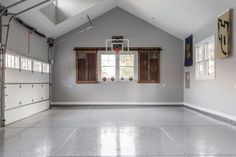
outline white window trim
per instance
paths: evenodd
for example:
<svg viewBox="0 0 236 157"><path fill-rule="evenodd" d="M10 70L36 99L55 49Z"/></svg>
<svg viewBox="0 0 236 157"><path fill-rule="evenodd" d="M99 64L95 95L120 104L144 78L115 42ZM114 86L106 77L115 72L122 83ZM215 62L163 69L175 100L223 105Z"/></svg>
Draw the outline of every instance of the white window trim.
<svg viewBox="0 0 236 157"><path fill-rule="evenodd" d="M195 80L214 80L216 75L216 58L215 60L216 54L216 36L214 35L211 36L195 44L195 56L194 60L195 64ZM206 52L205 51L206 47L206 43L210 42L210 41L214 40L214 74L212 75L206 75L206 74L202 76L198 76L197 78L197 60L196 62L197 56L197 48L201 46L199 45L204 45L204 53L203 58L204 56L203 60L204 64L204 73L206 70L206 63L205 65L206 59L205 60L206 55L205 57Z"/></svg>
<svg viewBox="0 0 236 157"><path fill-rule="evenodd" d="M113 81L109 80L105 81L102 80L101 75L101 55L104 54L113 54L114 56L114 52L112 51L98 51L98 57L97 55L98 59L97 57L98 63L98 81L101 82L133 82L138 80L138 71L137 73L138 65L138 56L137 58L138 51L125 51L119 53L121 54L116 54L116 73L115 80ZM119 74L120 68L119 64L120 64L119 60L119 56L123 54L133 54L134 56L134 76L133 81L130 81L126 79L127 80L120 80L120 78Z"/></svg>

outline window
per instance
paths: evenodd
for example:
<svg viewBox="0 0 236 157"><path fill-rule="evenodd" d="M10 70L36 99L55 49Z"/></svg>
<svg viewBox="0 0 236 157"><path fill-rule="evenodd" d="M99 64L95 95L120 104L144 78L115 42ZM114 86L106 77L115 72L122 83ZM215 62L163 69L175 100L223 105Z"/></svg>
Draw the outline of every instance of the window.
<svg viewBox="0 0 236 157"><path fill-rule="evenodd" d="M109 80L107 81L122 80L120 81L128 80L133 81L131 80L135 79L135 70L136 72L135 65L135 53L133 52L120 52L122 53L117 55L112 52L111 53L107 52L100 52L100 75L99 79L105 81Z"/></svg>
<svg viewBox="0 0 236 157"><path fill-rule="evenodd" d="M116 76L116 58L115 54L101 54L101 77L102 79L106 78L108 79L115 78Z"/></svg>
<svg viewBox="0 0 236 157"><path fill-rule="evenodd" d="M125 79L134 78L135 74L135 58L134 54L121 54L120 57L119 72L120 79L121 78Z"/></svg>
<svg viewBox="0 0 236 157"><path fill-rule="evenodd" d="M215 36L212 36L200 42L195 45L196 53L196 57L195 62L196 62L195 66L196 78L197 80L210 79L214 79L215 77Z"/></svg>
<svg viewBox="0 0 236 157"><path fill-rule="evenodd" d="M32 70L32 60L27 58L21 57L21 70L33 71Z"/></svg>
<svg viewBox="0 0 236 157"><path fill-rule="evenodd" d="M160 50L162 49L144 49L139 51L139 83L160 83Z"/></svg>
<svg viewBox="0 0 236 157"><path fill-rule="evenodd" d="M10 54L6 54L6 67L9 68L19 69L19 56L12 55Z"/></svg>
<svg viewBox="0 0 236 157"><path fill-rule="evenodd" d="M42 72L42 63L39 61L34 61L33 64L33 71L36 72Z"/></svg>
<svg viewBox="0 0 236 157"><path fill-rule="evenodd" d="M44 63L42 64L43 68L42 72L45 73L49 73L49 64L48 63Z"/></svg>

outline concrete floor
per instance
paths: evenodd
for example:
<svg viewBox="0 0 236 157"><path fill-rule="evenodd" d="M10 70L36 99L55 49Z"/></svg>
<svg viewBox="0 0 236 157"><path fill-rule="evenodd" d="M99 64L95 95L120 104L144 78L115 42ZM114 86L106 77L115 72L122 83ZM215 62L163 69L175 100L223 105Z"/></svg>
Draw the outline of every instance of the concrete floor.
<svg viewBox="0 0 236 157"><path fill-rule="evenodd" d="M96 156L113 157L117 156L122 157L163 157L167 156L182 157L218 157L220 156L225 157L229 156L236 157L236 127L216 120L186 108L182 107L99 107L91 106L89 107L55 107L50 110L36 115L0 129L0 157L44 157L48 156L73 157L92 157Z"/></svg>

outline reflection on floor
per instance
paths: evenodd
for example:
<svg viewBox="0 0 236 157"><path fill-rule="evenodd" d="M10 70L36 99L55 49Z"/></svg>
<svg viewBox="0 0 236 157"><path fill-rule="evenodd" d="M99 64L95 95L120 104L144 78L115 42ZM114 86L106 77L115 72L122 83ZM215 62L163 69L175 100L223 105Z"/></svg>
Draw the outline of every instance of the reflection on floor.
<svg viewBox="0 0 236 157"><path fill-rule="evenodd" d="M112 157L163 157L167 156L180 157L219 157L236 156L236 127L216 120L186 108L182 107L121 107L99 107L91 106L89 107L55 107L48 111L41 113L8 126L5 128L0 128L0 157L44 157L48 156L63 157L93 157L97 156Z"/></svg>

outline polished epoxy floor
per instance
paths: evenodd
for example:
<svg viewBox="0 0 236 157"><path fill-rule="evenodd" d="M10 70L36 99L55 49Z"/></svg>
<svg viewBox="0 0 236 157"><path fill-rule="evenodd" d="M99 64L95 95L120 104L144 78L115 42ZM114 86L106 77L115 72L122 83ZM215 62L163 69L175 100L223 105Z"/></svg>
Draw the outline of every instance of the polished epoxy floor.
<svg viewBox="0 0 236 157"><path fill-rule="evenodd" d="M216 120L186 108L182 107L91 107L55 107L48 111L44 112L10 125L5 128L0 128L0 157L45 157L49 156L62 157L93 157L97 156L108 157L166 157L227 157L229 156L236 157L236 127Z"/></svg>

